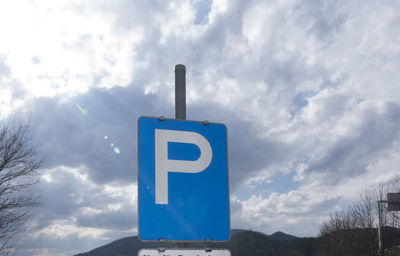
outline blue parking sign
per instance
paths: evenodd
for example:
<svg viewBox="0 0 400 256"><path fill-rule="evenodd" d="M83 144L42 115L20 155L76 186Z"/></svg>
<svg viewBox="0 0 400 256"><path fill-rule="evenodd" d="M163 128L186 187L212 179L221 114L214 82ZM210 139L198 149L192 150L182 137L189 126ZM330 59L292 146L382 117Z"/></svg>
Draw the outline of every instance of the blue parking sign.
<svg viewBox="0 0 400 256"><path fill-rule="evenodd" d="M138 213L139 217L138 234L140 239L146 241L154 241L162 239L170 241L203 241L207 239L214 241L228 241L230 236L229 184L228 179L227 146L227 130L225 125L213 123L146 117L140 117L138 121Z"/></svg>

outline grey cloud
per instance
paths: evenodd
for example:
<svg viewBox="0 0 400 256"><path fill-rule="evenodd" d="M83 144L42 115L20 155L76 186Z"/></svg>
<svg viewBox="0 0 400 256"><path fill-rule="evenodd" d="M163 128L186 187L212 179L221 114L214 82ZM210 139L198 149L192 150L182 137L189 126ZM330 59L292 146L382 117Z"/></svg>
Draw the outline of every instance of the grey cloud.
<svg viewBox="0 0 400 256"><path fill-rule="evenodd" d="M114 181L125 182L136 182L137 150L137 119L140 115L173 117L173 105L161 99L161 95L152 94L144 95L142 91L132 86L128 88L115 87L109 90L92 89L88 93L72 98L65 102L60 103L57 98L40 98L31 104L31 111L30 115L33 137L41 153L46 155L45 168L49 168L61 165L75 167L86 166L90 178L99 183L106 183ZM276 140L260 137L261 130L249 122L241 120L235 113L231 113L222 106L205 100L202 104L188 104L188 119L222 122L228 126L229 138L229 156L231 175L231 180L233 187L256 174L258 170L264 168L272 163L282 160L289 149L283 144ZM111 144L119 148L120 153L116 154L110 145Z"/></svg>
<svg viewBox="0 0 400 256"><path fill-rule="evenodd" d="M73 234L63 237L56 237L51 235L41 234L36 239L31 239L26 237L16 242L15 246L17 255L25 256L50 254L51 255L69 255L69 256L84 252L103 245L113 239L120 238L117 236L115 236L110 239L105 240L92 237L80 237L75 234Z"/></svg>
<svg viewBox="0 0 400 256"><path fill-rule="evenodd" d="M98 208L108 204L111 200L104 197L98 198L102 191L97 188L92 188L75 177L72 173L64 171L58 168L55 168L52 174L52 182L47 182L43 180L34 188L34 193L38 195L38 206L33 209L32 214L33 219L37 221L34 226L35 230L39 230L52 224L56 220L68 219L72 216L75 216L82 207L91 207Z"/></svg>
<svg viewBox="0 0 400 256"><path fill-rule="evenodd" d="M224 123L228 129L228 142L230 181L231 187L234 191L237 187L245 181L255 176L260 169L266 168L273 164L284 160L286 155L290 150L286 145L272 138L268 138L261 137L262 130L253 123L243 120L238 114L233 113L219 105L209 102L205 99L201 104L199 103L188 105L188 118L195 120L206 120L214 122Z"/></svg>
<svg viewBox="0 0 400 256"><path fill-rule="evenodd" d="M203 1L198 1L194 3L196 9L196 13L195 24L207 24L209 20L208 19L208 15L211 9L212 1L210 0L205 0Z"/></svg>
<svg viewBox="0 0 400 256"><path fill-rule="evenodd" d="M129 230L137 226L137 209L129 206L123 206L122 208L115 211L108 211L106 210L101 213L97 214L76 214L77 221L76 224L81 227L87 227L102 228L114 230Z"/></svg>
<svg viewBox="0 0 400 256"><path fill-rule="evenodd" d="M124 196L117 196L111 193L104 191L104 187L97 185L90 180L85 182L81 179L74 176L71 172L55 168L51 174L52 182L41 181L38 186L34 188L34 193L39 195L39 203L38 207L34 208L30 216L36 221L31 224L32 231L37 231L55 223L68 220L74 225L81 227L88 227L110 229L123 231L136 227L137 221L137 207L127 202ZM110 210L109 207L115 204L121 205L121 209ZM77 169L83 175L85 175L85 171ZM113 185L118 187L118 184Z"/></svg>
<svg viewBox="0 0 400 256"><path fill-rule="evenodd" d="M361 123L353 130L349 136L338 137L337 143L327 148L323 156L311 162L307 171L311 173L316 172L324 172L327 176L324 182L331 184L336 184L344 179L357 176L362 174L366 171L366 167L383 156L392 148L393 144L400 139L400 121L400 104L392 102L386 102L382 112L376 110L372 107L361 112Z"/></svg>
<svg viewBox="0 0 400 256"><path fill-rule="evenodd" d="M39 202L40 206L46 208L48 214L58 218L64 218L72 215L79 206L82 206L82 203L86 204L84 201L81 203L77 203L79 198L81 201L82 196L87 197L94 192L81 195L83 191L84 192L90 192L85 190L85 186L81 183L70 173L55 170L53 174L52 182L47 183L43 181L39 184L39 188L37 188L40 193Z"/></svg>
<svg viewBox="0 0 400 256"><path fill-rule="evenodd" d="M340 33L342 29L348 14L348 6L344 7L343 5L350 5L347 3L341 3L341 1L330 1L326 2L312 1L308 1L306 5L300 4L297 7L297 11L302 13L300 14L304 20L308 20L311 24L307 30L310 35L316 35L320 39L325 42L333 42L333 35Z"/></svg>
<svg viewBox="0 0 400 256"><path fill-rule="evenodd" d="M156 106L157 99L152 94L144 95L142 91L134 87L128 88L116 88L110 90L92 89L86 94L74 97L66 102L60 103L58 98L39 98L30 105L31 110L30 117L34 142L38 145L39 151L47 156L43 168L49 168L59 165L77 167L81 165L87 165L90 177L97 182L110 182L114 180L127 181L136 181L136 154L137 118L141 115L164 115L169 112L162 110L162 106ZM110 146L112 144L120 149L120 153L116 154Z"/></svg>

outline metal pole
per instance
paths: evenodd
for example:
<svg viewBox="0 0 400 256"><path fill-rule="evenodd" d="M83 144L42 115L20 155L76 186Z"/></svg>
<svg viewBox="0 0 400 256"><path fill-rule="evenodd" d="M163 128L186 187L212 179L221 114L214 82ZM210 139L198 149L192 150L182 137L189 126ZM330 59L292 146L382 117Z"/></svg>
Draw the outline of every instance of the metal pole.
<svg viewBox="0 0 400 256"><path fill-rule="evenodd" d="M382 210L381 203L385 202L383 201L378 201L378 235L378 249L379 255L383 255L383 235L382 218Z"/></svg>
<svg viewBox="0 0 400 256"><path fill-rule="evenodd" d="M175 118L177 119L186 120L186 69L184 65L180 64L179 64L175 66Z"/></svg>
<svg viewBox="0 0 400 256"><path fill-rule="evenodd" d="M181 64L177 64L175 67L175 119L186 120L186 70L185 66ZM179 248L187 248L188 244L184 242L180 243L176 243L176 247Z"/></svg>

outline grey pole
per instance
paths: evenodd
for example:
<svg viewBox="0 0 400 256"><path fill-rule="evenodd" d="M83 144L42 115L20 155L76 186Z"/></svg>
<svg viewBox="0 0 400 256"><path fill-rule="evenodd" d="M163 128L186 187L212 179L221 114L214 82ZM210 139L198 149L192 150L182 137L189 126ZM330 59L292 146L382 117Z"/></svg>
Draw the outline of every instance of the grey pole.
<svg viewBox="0 0 400 256"><path fill-rule="evenodd" d="M186 69L184 65L182 64L177 64L175 67L175 119L186 120ZM187 244L183 242L184 243L176 243L176 247L186 248Z"/></svg>
<svg viewBox="0 0 400 256"><path fill-rule="evenodd" d="M383 255L384 246L383 241L383 233L382 216L382 208L381 203L385 202L384 201L380 201L382 200L378 201L378 253L379 255Z"/></svg>
<svg viewBox="0 0 400 256"><path fill-rule="evenodd" d="M184 65L180 64L179 64L175 66L175 118L177 119L186 120L186 69Z"/></svg>

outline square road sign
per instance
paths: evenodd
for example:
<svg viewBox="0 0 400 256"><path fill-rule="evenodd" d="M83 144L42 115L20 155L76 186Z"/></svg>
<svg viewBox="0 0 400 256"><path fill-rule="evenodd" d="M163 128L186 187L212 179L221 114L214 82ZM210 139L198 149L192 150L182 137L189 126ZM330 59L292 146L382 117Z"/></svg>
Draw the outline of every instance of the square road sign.
<svg viewBox="0 0 400 256"><path fill-rule="evenodd" d="M400 193L387 193L387 198L388 206L387 210L390 211L400 211Z"/></svg>
<svg viewBox="0 0 400 256"><path fill-rule="evenodd" d="M140 117L138 121L138 212L139 218L138 233L140 240L151 241L163 239L171 241L203 241L207 239L214 241L226 241L230 239L229 185L228 180L227 141L227 130L225 125L221 124L146 117Z"/></svg>

